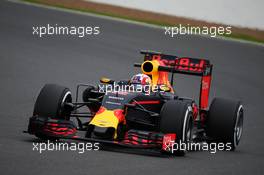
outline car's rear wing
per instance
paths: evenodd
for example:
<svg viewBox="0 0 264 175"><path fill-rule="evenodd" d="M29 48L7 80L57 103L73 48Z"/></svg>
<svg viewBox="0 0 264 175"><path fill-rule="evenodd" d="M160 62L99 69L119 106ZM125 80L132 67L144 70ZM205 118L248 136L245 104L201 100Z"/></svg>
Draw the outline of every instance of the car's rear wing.
<svg viewBox="0 0 264 175"><path fill-rule="evenodd" d="M144 61L158 60L161 61L165 65L159 66L159 70L162 71L166 71L170 72L175 73L187 74L200 76L211 75L212 71L212 65L209 60L196 58L184 57L179 57L174 55L170 55L159 53L161 52L145 51L141 51L140 53L144 55Z"/></svg>
<svg viewBox="0 0 264 175"><path fill-rule="evenodd" d="M173 74L176 73L191 75L199 76L201 77L200 92L200 103L199 105L200 109L205 110L208 108L209 93L210 89L211 81L212 69L213 65L211 64L209 60L197 58L183 57L179 57L174 55L170 55L159 53L161 52L145 51L140 51L142 52L140 53L144 55L144 63L142 64L135 64L136 67L140 67L144 70L145 68L148 69L150 64L149 65L149 61L152 61L157 60L159 63L157 70L163 72L169 72ZM173 75L172 77L171 84L173 81ZM152 70L154 65L150 65L152 66Z"/></svg>

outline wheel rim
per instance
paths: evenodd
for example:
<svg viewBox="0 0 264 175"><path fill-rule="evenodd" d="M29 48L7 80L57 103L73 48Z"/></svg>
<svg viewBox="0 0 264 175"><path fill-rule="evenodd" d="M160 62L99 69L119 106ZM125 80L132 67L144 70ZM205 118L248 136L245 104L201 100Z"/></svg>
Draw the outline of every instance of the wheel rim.
<svg viewBox="0 0 264 175"><path fill-rule="evenodd" d="M188 143L186 142L190 142L192 139L192 127L193 129L192 115L189 113L193 110L191 109L193 108L189 107L188 108L185 115L183 130L183 134L182 141Z"/></svg>
<svg viewBox="0 0 264 175"><path fill-rule="evenodd" d="M70 102L72 101L71 95L71 92L69 91L67 92L66 92L62 100L61 105L62 106L65 104L63 103Z"/></svg>
<svg viewBox="0 0 264 175"><path fill-rule="evenodd" d="M191 117L192 116L190 116L187 127L186 134L186 141L187 143L192 141L192 135L193 131L192 133L193 127L193 123Z"/></svg>
<svg viewBox="0 0 264 175"><path fill-rule="evenodd" d="M67 92L66 92L62 100L60 109L61 109L59 113L61 115L68 115L64 112L66 111L62 109L64 109L64 104L70 102L68 103L72 102L71 92L69 91Z"/></svg>
<svg viewBox="0 0 264 175"><path fill-rule="evenodd" d="M238 109L237 115L237 119L235 124L234 133L234 145L237 146L241 138L243 129L243 108L241 104Z"/></svg>

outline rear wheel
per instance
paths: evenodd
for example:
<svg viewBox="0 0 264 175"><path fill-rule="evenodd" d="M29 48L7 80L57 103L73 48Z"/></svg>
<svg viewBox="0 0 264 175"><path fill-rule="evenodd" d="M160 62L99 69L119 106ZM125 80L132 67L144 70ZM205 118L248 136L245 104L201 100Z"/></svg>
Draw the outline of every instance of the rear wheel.
<svg viewBox="0 0 264 175"><path fill-rule="evenodd" d="M212 102L210 107L209 114L206 124L206 133L212 140L218 143L223 142L221 143L229 144L231 150L235 150L239 143L242 135L243 125L243 108L242 104L238 101L230 100L229 99L215 98Z"/></svg>
<svg viewBox="0 0 264 175"><path fill-rule="evenodd" d="M180 143L184 143L184 144L188 143L192 141L193 129L194 124L193 123L192 112L192 108L190 103L182 101L176 101L172 100L165 103L161 111L161 115L160 128L161 132L165 134L170 133L176 133L176 141L178 148L174 153L174 154L182 156L185 154L186 150L184 149L180 149Z"/></svg>

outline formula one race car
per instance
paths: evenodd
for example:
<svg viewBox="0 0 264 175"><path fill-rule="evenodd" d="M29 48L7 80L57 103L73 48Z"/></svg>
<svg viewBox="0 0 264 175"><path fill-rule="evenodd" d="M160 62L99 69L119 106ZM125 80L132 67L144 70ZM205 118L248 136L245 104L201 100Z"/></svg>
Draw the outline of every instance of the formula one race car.
<svg viewBox="0 0 264 175"><path fill-rule="evenodd" d="M187 149L176 149L175 144L186 143L222 143L233 151L237 147L241 138L243 123L243 108L240 101L218 98L214 98L209 108L208 103L212 72L212 64L208 61L210 60L184 57L180 57L149 51L140 51L144 56L144 62L141 64L135 63L135 67L141 67L142 74L136 75L130 80L120 81L116 81L106 78L102 78L97 86L82 84L77 85L76 100L73 102L70 90L63 86L52 84L46 84L41 90L35 103L33 115L30 119L27 132L36 136L42 139L71 139L117 145L124 147L157 150L162 153L171 154L184 155ZM193 99L182 97L174 93L173 84L173 75L176 73L197 76L201 77L200 92L200 97L198 105ZM82 101L79 100L79 96L82 96Z"/></svg>

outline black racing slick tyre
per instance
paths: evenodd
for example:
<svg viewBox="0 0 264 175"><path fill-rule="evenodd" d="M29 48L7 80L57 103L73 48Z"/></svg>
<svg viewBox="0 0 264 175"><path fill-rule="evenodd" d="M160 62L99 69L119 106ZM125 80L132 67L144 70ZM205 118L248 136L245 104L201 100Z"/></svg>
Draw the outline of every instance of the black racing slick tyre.
<svg viewBox="0 0 264 175"><path fill-rule="evenodd" d="M37 116L48 117L56 119L69 119L69 116L71 111L67 110L67 109L64 104L66 103L70 103L72 102L72 98L70 90L67 88L59 85L53 84L46 84L41 90L39 94L35 103L33 114L33 116Z"/></svg>
<svg viewBox="0 0 264 175"><path fill-rule="evenodd" d="M242 135L243 125L243 107L241 103L241 102L233 100L218 98L214 98L210 106L209 113L206 123L206 133L209 138L213 141L217 143L222 143L229 144L229 150L235 150L239 143Z"/></svg>
<svg viewBox="0 0 264 175"><path fill-rule="evenodd" d="M185 155L186 150L181 150L179 144L182 143L188 143L192 141L193 126L194 126L193 122L192 113L192 108L190 103L182 101L175 100L171 100L171 101L166 102L163 106L161 110L161 115L160 128L161 132L165 134L168 133L176 133L176 139L175 143L177 143L178 148L176 151L170 152L176 155L181 156Z"/></svg>

